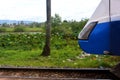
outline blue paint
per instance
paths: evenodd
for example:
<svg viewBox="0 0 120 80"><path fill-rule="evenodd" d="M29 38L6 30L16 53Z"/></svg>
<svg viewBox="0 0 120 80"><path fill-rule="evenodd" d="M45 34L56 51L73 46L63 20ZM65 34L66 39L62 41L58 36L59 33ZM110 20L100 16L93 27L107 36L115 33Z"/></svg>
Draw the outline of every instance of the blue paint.
<svg viewBox="0 0 120 80"><path fill-rule="evenodd" d="M111 42L111 46L110 44L111 49L111 53L115 55L120 55L120 21L115 21L111 22L111 40L110 38Z"/></svg>
<svg viewBox="0 0 120 80"><path fill-rule="evenodd" d="M96 26L93 30L89 36L88 40L79 40L78 42L80 46L85 52L93 54L104 54L104 51L109 51L111 55L116 55L120 56L120 21L113 21L111 22L101 23L96 25Z"/></svg>
<svg viewBox="0 0 120 80"><path fill-rule="evenodd" d="M80 40L78 41L80 46L85 52L90 53L99 54L103 54L104 51L110 51L110 28L109 24L111 23L107 22L105 23L101 23L96 25L95 28L94 28L89 36L88 40Z"/></svg>

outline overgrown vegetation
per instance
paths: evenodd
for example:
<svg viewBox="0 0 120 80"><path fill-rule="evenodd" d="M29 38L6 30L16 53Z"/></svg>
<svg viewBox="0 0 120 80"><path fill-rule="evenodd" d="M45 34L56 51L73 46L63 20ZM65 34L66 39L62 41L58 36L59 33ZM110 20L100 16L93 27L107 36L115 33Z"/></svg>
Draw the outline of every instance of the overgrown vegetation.
<svg viewBox="0 0 120 80"><path fill-rule="evenodd" d="M3 66L16 66L43 67L66 67L81 68L96 68L101 66L104 67L111 67L118 63L120 61L120 57L112 56L105 56L92 55L88 55L82 54L82 50L80 49L78 44L77 39L78 34L88 20L89 19L83 19L80 21L68 21L66 20L62 21L60 16L56 14L56 15L52 17L53 21L52 20L52 25L51 44L51 52L50 56L46 57L40 56L45 43L44 42L45 38L45 34L44 23L41 24L41 25L37 23L33 23L30 25L23 26L23 24L19 25L20 28L23 28L21 29L15 29L19 27L17 26L9 28L5 23L4 26L6 27L1 27L0 30L1 28L0 32L7 32L5 33L1 33L0 36L0 65ZM20 30L25 31L22 33L18 33L22 31ZM10 33L13 32L16 31L15 33Z"/></svg>
<svg viewBox="0 0 120 80"><path fill-rule="evenodd" d="M107 56L90 55L90 56L82 54L82 52L78 45L77 40L75 39L68 38L64 38L64 36L54 35L52 35L51 42L51 55L47 57L43 57L39 55L41 55L42 48L43 50L45 36L44 35L46 34L38 33L31 34L25 33L11 33L9 34L4 34L0 35L0 65L3 66L21 66L38 67L67 67L80 68L101 67L99 66L106 67L111 67L115 65L120 59L119 57Z"/></svg>
<svg viewBox="0 0 120 80"><path fill-rule="evenodd" d="M65 38L63 37L65 36L53 35L52 34L51 43L51 55L47 57L44 57L40 56L44 45L45 34L41 33L30 33L32 34L24 33L6 33L8 34L4 34L0 35L0 65L3 66L21 66L38 67L68 67L79 68L98 67L102 66L103 67L111 67L118 63L118 62L120 59L119 57L107 56L90 55L90 56L82 54L82 52L78 45L77 40L75 39L71 39L71 37Z"/></svg>
<svg viewBox="0 0 120 80"><path fill-rule="evenodd" d="M6 32L6 28L2 27L1 29L0 27L0 33L5 32Z"/></svg>
<svg viewBox="0 0 120 80"><path fill-rule="evenodd" d="M14 27L14 32L25 32L25 29L22 27L16 27L15 29Z"/></svg>
<svg viewBox="0 0 120 80"><path fill-rule="evenodd" d="M18 50L30 50L34 48L42 48L44 41L44 34L38 33L30 33L32 34L24 33L9 33L11 34L7 33L9 34L4 34L0 35L0 48L9 49L13 50L11 49Z"/></svg>

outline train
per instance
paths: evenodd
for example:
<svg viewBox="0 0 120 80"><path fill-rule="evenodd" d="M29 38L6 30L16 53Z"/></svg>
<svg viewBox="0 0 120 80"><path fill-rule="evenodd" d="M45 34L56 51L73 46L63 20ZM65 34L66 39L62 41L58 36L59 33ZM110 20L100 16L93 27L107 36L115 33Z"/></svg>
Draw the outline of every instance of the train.
<svg viewBox="0 0 120 80"><path fill-rule="evenodd" d="M98 6L93 14L90 18L87 23L79 34L78 37L78 42L82 50L86 52L87 53L101 55L111 55L120 56L120 0L101 0Z"/></svg>

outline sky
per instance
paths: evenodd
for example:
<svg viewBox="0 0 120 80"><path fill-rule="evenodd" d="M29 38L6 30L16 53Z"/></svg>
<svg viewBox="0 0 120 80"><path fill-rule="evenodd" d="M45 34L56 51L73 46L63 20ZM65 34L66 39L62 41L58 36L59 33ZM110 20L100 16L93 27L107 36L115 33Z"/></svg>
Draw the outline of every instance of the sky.
<svg viewBox="0 0 120 80"><path fill-rule="evenodd" d="M24 20L33 21L42 22L46 21L46 0L0 0L0 19L5 20L7 19L12 20ZM98 5L99 4L101 0L51 0L51 4L52 16L56 15L54 14L59 14L59 15L62 19L63 20L74 20L79 21L84 18L89 18L95 10Z"/></svg>

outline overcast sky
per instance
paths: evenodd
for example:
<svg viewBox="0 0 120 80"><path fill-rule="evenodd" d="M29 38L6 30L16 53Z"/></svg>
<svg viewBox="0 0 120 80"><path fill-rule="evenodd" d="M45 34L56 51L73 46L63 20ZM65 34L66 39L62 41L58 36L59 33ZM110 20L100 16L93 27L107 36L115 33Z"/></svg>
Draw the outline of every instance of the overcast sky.
<svg viewBox="0 0 120 80"><path fill-rule="evenodd" d="M0 19L4 19L17 20L26 20L42 22L46 20L46 0L0 0ZM62 18L62 20L75 20L79 21L83 18L89 18L92 14L101 0L51 0L52 4L52 15L53 17L55 13L60 15Z"/></svg>

